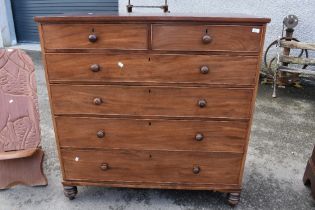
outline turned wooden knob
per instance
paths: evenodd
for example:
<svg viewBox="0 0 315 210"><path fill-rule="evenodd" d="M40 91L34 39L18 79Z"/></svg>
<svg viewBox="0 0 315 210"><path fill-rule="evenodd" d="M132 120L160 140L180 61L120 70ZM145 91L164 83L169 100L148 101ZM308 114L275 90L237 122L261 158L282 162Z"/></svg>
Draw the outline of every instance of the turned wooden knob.
<svg viewBox="0 0 315 210"><path fill-rule="evenodd" d="M90 69L92 72L96 72L100 71L100 65L96 64L92 64L90 67Z"/></svg>
<svg viewBox="0 0 315 210"><path fill-rule="evenodd" d="M100 167L101 169L101 170L105 171L109 169L109 165L106 163L102 163Z"/></svg>
<svg viewBox="0 0 315 210"><path fill-rule="evenodd" d="M207 74L209 71L209 70L208 66L203 66L200 68L200 72L203 74Z"/></svg>
<svg viewBox="0 0 315 210"><path fill-rule="evenodd" d="M101 105L103 101L102 100L102 99L98 97L93 99L93 103L96 105Z"/></svg>
<svg viewBox="0 0 315 210"><path fill-rule="evenodd" d="M97 41L97 36L94 34L90 34L88 38L90 42L94 43L95 42Z"/></svg>
<svg viewBox="0 0 315 210"><path fill-rule="evenodd" d="M204 137L205 136L201 133L197 133L195 137L195 140L200 141L202 141Z"/></svg>
<svg viewBox="0 0 315 210"><path fill-rule="evenodd" d="M201 99L198 101L198 105L200 108L204 108L206 106L207 102L205 99Z"/></svg>
<svg viewBox="0 0 315 210"><path fill-rule="evenodd" d="M100 138L104 138L105 136L105 131L103 130L99 130L97 133L97 137Z"/></svg>
<svg viewBox="0 0 315 210"><path fill-rule="evenodd" d="M201 169L200 168L199 166L194 166L192 171L193 171L194 174L199 174Z"/></svg>
<svg viewBox="0 0 315 210"><path fill-rule="evenodd" d="M211 42L212 40L212 38L207 34L203 36L202 40L204 44L207 44Z"/></svg>

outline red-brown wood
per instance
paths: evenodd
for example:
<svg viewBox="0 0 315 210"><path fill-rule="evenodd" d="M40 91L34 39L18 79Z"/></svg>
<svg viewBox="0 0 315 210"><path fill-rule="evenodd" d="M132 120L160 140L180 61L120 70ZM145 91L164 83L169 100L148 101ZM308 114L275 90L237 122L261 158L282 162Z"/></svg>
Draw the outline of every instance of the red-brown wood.
<svg viewBox="0 0 315 210"><path fill-rule="evenodd" d="M148 45L146 37L148 32L147 25L141 24L128 25L114 24L50 24L43 26L43 32L45 36L45 49L68 49L93 48L116 49L147 49ZM96 36L96 41L92 42L89 39L90 34Z"/></svg>
<svg viewBox="0 0 315 210"><path fill-rule="evenodd" d="M255 52L259 53L260 45L259 43L260 39L261 27L245 26L226 26L198 25L191 25L159 24L152 26L152 49L155 50L194 51L235 51L239 52L244 51ZM203 39L204 36L208 36L212 39L207 44ZM252 29L259 30L259 33L254 33Z"/></svg>
<svg viewBox="0 0 315 210"><path fill-rule="evenodd" d="M207 24L211 23L232 24L241 24L262 25L270 22L270 18L254 16L245 14L235 13L190 13L178 13L174 12L168 13L140 13L134 12L130 14L128 13L119 13L121 12L113 13L96 12L92 13L75 13L64 15L38 16L34 18L36 22L45 23L71 23L94 22L98 23L109 22L150 22L167 22L165 23L174 22L183 23L192 22L196 24L206 22Z"/></svg>
<svg viewBox="0 0 315 210"><path fill-rule="evenodd" d="M195 121L185 120L175 120L133 119L89 118L56 117L55 119L61 148L112 149L165 150L194 151L215 151L243 153L248 122L231 122L227 121L223 122L193 120ZM203 134L203 139L196 140L196 134ZM103 131L104 135L97 136L98 131Z"/></svg>
<svg viewBox="0 0 315 210"><path fill-rule="evenodd" d="M53 102L53 107L55 114L90 114L107 115L158 116L189 117L226 118L236 118L245 119L249 118L252 94L252 89L209 88L197 87L187 87L183 88L179 87L172 87L114 86L72 85L51 85L51 91ZM197 103L202 100L206 100L206 106L202 108ZM97 98L101 100L99 105L95 104Z"/></svg>
<svg viewBox="0 0 315 210"><path fill-rule="evenodd" d="M39 149L37 148L33 148L31 149L19 150L15 151L1 152L0 153L0 161L3 160L9 160L23 158L29 157L33 155L34 155L34 153Z"/></svg>
<svg viewBox="0 0 315 210"><path fill-rule="evenodd" d="M82 82L137 82L158 83L208 84L245 85L255 85L255 80L256 72L252 70L256 67L258 58L254 57L194 55L182 55L134 54L129 55L119 54L79 54L71 53L67 54L62 53L58 54L46 54L46 58L50 82L67 82L71 81ZM200 68L204 66L208 67L208 73L202 73ZM96 64L100 68L96 71L92 71L91 66Z"/></svg>
<svg viewBox="0 0 315 210"><path fill-rule="evenodd" d="M41 23L39 27L50 99L54 121L58 151L62 167L64 191L66 196L73 200L77 192L76 185L174 189L200 189L216 190L229 193L228 202L233 205L238 204L256 94L259 71L259 60L261 56L266 24L271 19L239 15L210 15L202 16L168 14L144 16L132 13L127 15L120 14L106 15L101 14L43 17L34 18ZM119 37L119 42L100 43L97 47L98 37L91 36L92 44L87 44L78 37L93 25L105 33L110 33L110 37ZM60 33L54 30L64 27L61 38L57 43L58 47L47 48L47 34L43 29L51 25L57 26L48 35L60 37ZM195 134L195 139L202 139L203 147L199 147L194 140L188 143L190 133L199 128L203 128L203 135ZM120 25L122 31L115 29L109 32L104 30L113 25ZM141 25L145 27L145 33L135 31L131 28ZM125 29L132 32L132 37L118 35ZM75 34L66 27L81 25ZM135 39L135 43L129 43L130 38ZM240 135L246 135L243 142ZM98 162L105 159L111 162ZM173 166L170 172L168 163ZM203 165L194 164L201 161ZM198 179L192 179L196 174ZM213 143L208 143L209 138ZM200 64L205 62L207 66Z"/></svg>
<svg viewBox="0 0 315 210"><path fill-rule="evenodd" d="M28 149L36 149L40 142L39 115L38 110L38 104L37 91L35 77L35 70L34 65L30 57L23 51L16 49L0 49L0 107L1 111L0 118L0 152L9 151Z"/></svg>
<svg viewBox="0 0 315 210"><path fill-rule="evenodd" d="M117 150L95 151L71 150L62 150L62 154L63 158L66 176L66 180L80 180L103 181L124 181L145 182L149 181L154 182L194 183L199 183L238 184L238 171L240 170L242 154L222 153L184 152L158 151L148 151L144 150L140 151L135 150ZM193 166L199 166L201 171L197 174L193 173ZM101 164L109 164L105 170L101 168Z"/></svg>
<svg viewBox="0 0 315 210"><path fill-rule="evenodd" d="M35 153L31 156L15 158L15 159L0 160L0 189L7 189L19 184L31 186L42 186L47 185L47 179L43 172L42 165L44 153L41 149L37 149ZM23 150L19 152L23 153Z"/></svg>

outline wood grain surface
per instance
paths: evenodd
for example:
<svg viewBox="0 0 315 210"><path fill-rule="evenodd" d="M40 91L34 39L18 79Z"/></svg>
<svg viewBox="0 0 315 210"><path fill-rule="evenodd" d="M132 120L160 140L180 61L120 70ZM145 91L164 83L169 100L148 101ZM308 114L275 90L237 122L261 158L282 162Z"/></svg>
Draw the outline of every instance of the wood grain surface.
<svg viewBox="0 0 315 210"><path fill-rule="evenodd" d="M256 25L262 25L270 22L270 18L245 14L235 13L216 13L212 12L196 13L188 12L190 13L180 13L176 12L166 13L143 13L135 12L131 13L111 12L99 12L89 13L78 12L74 13L62 14L57 15L43 16L38 16L34 18L37 22L45 24L46 23L87 23L122 22L162 22L167 23L171 22L184 23L191 22L196 24L206 22L207 24L211 23L230 24L238 24L243 25L247 24Z"/></svg>
<svg viewBox="0 0 315 210"><path fill-rule="evenodd" d="M103 181L133 181L144 182L148 181L155 182L194 183L213 183L238 184L238 177L242 158L242 154L224 153L183 152L144 151L130 150L85 151L83 150L61 150L65 169L66 180L80 180ZM200 167L200 171L197 175L193 173L193 167ZM108 168L105 170L100 169L102 164L107 164Z"/></svg>
<svg viewBox="0 0 315 210"><path fill-rule="evenodd" d="M43 27L43 32L45 36L45 49L68 49L93 48L116 49L147 49L148 45L147 40L147 34L148 32L147 25L143 24L136 24L132 25L128 24L124 25L120 24L50 24ZM98 38L95 42L90 42L88 36L92 34Z"/></svg>
<svg viewBox="0 0 315 210"><path fill-rule="evenodd" d="M145 119L127 119L101 118L55 117L56 125L61 148L101 149L126 149L149 150L172 150L195 151L211 151L232 152L243 153L244 147L246 142L245 138L248 126L248 122L234 122L224 121L218 122L214 121L188 120L167 120ZM199 141L195 138L199 133L204 137ZM105 134L99 138L96 134L101 131Z"/></svg>
<svg viewBox="0 0 315 210"><path fill-rule="evenodd" d="M252 89L206 88L200 87L196 88L180 87L134 86L106 85L102 86L98 85L51 85L51 92L53 100L53 107L55 114L59 115L64 114L87 114L110 115L131 115L135 116L139 115L152 116L195 117L222 118L249 118L251 103ZM200 108L197 103L201 100L206 100L207 104L204 108ZM93 104L95 99L101 99L102 103L98 105Z"/></svg>
<svg viewBox="0 0 315 210"><path fill-rule="evenodd" d="M41 40L46 68L46 78L48 85L59 154L63 175L63 186L97 186L178 189L203 189L240 193L256 94L259 71L259 61L261 56L266 24L271 19L240 15L191 15L165 14L161 15L117 14L105 15L94 13L76 15L44 17L35 17L36 21L40 22ZM88 39L89 34L97 40L92 43Z"/></svg>
<svg viewBox="0 0 315 210"><path fill-rule="evenodd" d="M261 38L261 27L245 26L223 26L201 25L179 25L169 24L171 25L163 24L152 25L152 49L157 50L173 50L196 51L237 51L239 52L244 51L259 52L260 46L259 42ZM207 33L212 39L210 43L205 44L202 39ZM259 33L253 33L252 31L254 28L260 31Z"/></svg>
<svg viewBox="0 0 315 210"><path fill-rule="evenodd" d="M208 84L241 85L254 85L256 72L255 70L257 64L258 58L254 57L194 55L170 55L148 54L93 54L61 53L59 54L46 54L46 59L48 70L49 78L51 82L67 82L71 81L82 82L136 82L159 83ZM96 64L100 69L96 72L91 70L91 66ZM200 69L205 65L208 69L208 73L202 73Z"/></svg>

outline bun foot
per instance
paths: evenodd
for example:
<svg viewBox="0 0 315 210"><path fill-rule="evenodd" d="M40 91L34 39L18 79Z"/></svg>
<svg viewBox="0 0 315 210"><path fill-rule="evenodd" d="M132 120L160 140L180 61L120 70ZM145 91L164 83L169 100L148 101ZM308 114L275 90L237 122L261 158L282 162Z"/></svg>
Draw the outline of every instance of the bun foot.
<svg viewBox="0 0 315 210"><path fill-rule="evenodd" d="M231 192L233 193L229 193L227 197L228 204L233 207L234 207L239 203L240 199L240 193L238 192Z"/></svg>
<svg viewBox="0 0 315 210"><path fill-rule="evenodd" d="M76 186L64 186L64 195L71 200L75 199L75 198L77 194L78 193L77 188Z"/></svg>

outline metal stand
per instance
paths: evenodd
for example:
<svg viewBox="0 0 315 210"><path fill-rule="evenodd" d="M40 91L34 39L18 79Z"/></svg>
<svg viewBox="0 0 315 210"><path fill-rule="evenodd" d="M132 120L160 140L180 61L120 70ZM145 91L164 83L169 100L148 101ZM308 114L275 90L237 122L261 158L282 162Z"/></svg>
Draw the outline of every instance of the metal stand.
<svg viewBox="0 0 315 210"><path fill-rule="evenodd" d="M136 8L159 8L163 10L165 14L166 13L169 13L170 11L169 12L168 7L167 0L165 0L165 4L161 6L145 6L141 5L139 6L131 5L131 1L129 0L128 1L127 10L128 13L132 13L132 9L135 7Z"/></svg>

